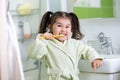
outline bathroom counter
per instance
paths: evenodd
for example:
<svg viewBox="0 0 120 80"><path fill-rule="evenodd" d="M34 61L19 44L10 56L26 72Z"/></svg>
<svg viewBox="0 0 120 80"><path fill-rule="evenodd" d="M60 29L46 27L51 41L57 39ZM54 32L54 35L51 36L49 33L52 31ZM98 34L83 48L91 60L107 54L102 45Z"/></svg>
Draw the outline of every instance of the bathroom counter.
<svg viewBox="0 0 120 80"><path fill-rule="evenodd" d="M79 68L80 72L81 80L120 80L120 55L102 55L100 56L104 57L103 64L102 66L96 69L96 71L94 71L90 64L91 63L87 60L80 60L79 63Z"/></svg>

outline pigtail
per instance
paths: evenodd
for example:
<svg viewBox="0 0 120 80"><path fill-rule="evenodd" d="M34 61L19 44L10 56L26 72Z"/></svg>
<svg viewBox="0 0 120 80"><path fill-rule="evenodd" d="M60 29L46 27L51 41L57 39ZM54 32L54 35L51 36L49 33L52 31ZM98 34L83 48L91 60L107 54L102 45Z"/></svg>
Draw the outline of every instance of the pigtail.
<svg viewBox="0 0 120 80"><path fill-rule="evenodd" d="M78 40L82 39L84 35L82 34L80 30L80 26L78 18L74 13L68 13L71 15L72 19L71 21L72 25L72 34L73 32L72 38L74 38Z"/></svg>
<svg viewBox="0 0 120 80"><path fill-rule="evenodd" d="M47 12L43 15L43 16L40 24L38 33L45 33L47 28L48 28L49 23L50 25L50 21L51 15L54 13L49 11Z"/></svg>

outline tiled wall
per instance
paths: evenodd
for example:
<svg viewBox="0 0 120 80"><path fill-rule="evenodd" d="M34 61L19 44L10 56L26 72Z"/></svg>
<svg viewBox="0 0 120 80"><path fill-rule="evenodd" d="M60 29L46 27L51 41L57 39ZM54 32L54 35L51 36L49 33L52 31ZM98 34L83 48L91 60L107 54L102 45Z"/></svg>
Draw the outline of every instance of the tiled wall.
<svg viewBox="0 0 120 80"><path fill-rule="evenodd" d="M80 19L81 30L84 35L85 35L83 39L84 42L85 40L85 42L89 40L98 40L98 35L101 31L102 32L104 33L106 37L110 37L111 39L112 44L114 52L114 54L120 54L120 41L119 43L120 39L120 18L96 18L92 19Z"/></svg>
<svg viewBox="0 0 120 80"><path fill-rule="evenodd" d="M74 11L79 18L105 18L114 17L113 14L113 0L99 0L101 1L100 4L101 2L101 7L99 8L83 7L74 6L76 7L74 7Z"/></svg>

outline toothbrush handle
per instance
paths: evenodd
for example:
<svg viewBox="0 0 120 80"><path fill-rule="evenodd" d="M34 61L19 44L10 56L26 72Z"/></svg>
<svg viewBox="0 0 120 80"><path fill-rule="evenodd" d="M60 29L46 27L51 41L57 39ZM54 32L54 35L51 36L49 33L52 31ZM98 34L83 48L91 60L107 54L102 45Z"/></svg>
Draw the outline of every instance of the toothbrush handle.
<svg viewBox="0 0 120 80"><path fill-rule="evenodd" d="M53 35L52 37L53 39L56 38L62 37L64 35ZM45 36L40 36L40 39L45 39Z"/></svg>

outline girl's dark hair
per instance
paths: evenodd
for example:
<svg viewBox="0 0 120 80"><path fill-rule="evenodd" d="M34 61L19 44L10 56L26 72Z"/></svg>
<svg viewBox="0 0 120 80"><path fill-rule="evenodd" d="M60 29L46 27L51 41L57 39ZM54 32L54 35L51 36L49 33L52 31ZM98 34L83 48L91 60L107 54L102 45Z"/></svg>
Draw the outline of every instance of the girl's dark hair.
<svg viewBox="0 0 120 80"><path fill-rule="evenodd" d="M84 35L81 33L80 28L79 21L77 17L74 13L70 12L72 13L62 12L64 11L58 11L54 13L49 11L45 13L42 18L39 29L38 33L45 33L46 32L49 25L50 23L51 27L55 22L57 18L67 18L71 21L72 27L72 31L71 29L72 33L72 38L79 40L83 38Z"/></svg>

